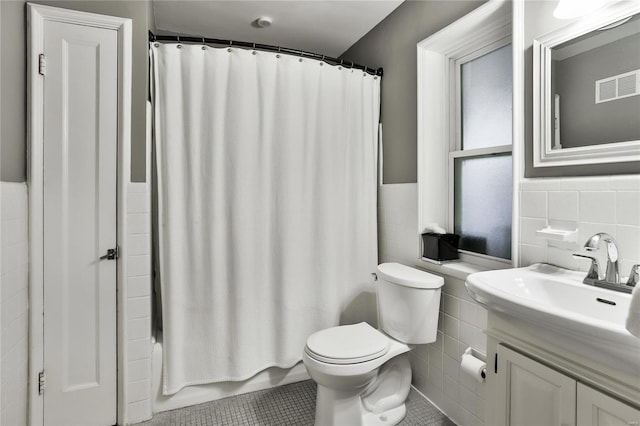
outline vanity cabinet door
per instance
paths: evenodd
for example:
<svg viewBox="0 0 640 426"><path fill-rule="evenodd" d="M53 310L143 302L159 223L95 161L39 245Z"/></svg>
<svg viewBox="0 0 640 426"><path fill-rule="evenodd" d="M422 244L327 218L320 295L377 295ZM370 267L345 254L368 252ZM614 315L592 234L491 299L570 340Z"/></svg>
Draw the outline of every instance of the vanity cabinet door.
<svg viewBox="0 0 640 426"><path fill-rule="evenodd" d="M576 381L571 378L540 363L522 355L500 344L497 351L498 356L497 385L496 420L500 425L527 426L541 425L554 426L576 426Z"/></svg>
<svg viewBox="0 0 640 426"><path fill-rule="evenodd" d="M577 419L578 425L585 426L618 426L640 425L640 410L619 401L605 394L580 383L577 384Z"/></svg>

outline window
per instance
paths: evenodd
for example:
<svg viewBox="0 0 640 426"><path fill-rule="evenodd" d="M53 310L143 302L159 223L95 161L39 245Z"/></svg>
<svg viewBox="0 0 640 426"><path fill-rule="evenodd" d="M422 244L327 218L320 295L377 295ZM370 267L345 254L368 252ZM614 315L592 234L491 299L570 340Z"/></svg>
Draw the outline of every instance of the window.
<svg viewBox="0 0 640 426"><path fill-rule="evenodd" d="M418 161L419 232L435 222L460 235L461 261L494 268L508 267L512 262L512 209L514 184L512 166L512 87L511 2L489 1L437 33L418 43Z"/></svg>
<svg viewBox="0 0 640 426"><path fill-rule="evenodd" d="M512 53L510 43L499 47L490 46L471 55L456 60L454 68L456 90L452 90L457 108L454 135L449 156L450 191L453 195L452 205L449 209L454 232L460 235L460 249L471 254L485 255L501 259L511 259L512 169Z"/></svg>

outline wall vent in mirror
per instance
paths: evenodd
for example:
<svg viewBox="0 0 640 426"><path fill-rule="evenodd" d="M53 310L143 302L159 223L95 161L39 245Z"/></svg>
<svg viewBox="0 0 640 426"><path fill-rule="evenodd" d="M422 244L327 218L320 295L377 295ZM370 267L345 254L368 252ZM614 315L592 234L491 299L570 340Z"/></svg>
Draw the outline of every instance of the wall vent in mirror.
<svg viewBox="0 0 640 426"><path fill-rule="evenodd" d="M596 81L595 85L596 95L596 103L601 103L626 98L632 96L640 95L640 69L638 69L633 71L606 78Z"/></svg>

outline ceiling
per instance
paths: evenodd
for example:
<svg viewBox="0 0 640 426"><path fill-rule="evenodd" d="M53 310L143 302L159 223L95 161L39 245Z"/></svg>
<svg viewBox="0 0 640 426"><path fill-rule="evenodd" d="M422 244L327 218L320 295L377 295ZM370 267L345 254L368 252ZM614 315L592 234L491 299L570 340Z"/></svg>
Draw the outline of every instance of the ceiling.
<svg viewBox="0 0 640 426"><path fill-rule="evenodd" d="M228 1L179 1L153 0L152 4L157 34L175 34L252 42L293 48L338 57L400 5L403 0L335 0L331 1L305 0L271 1L246 1L242 0ZM273 22L271 26L266 28L258 28L251 23L261 16L269 16Z"/></svg>

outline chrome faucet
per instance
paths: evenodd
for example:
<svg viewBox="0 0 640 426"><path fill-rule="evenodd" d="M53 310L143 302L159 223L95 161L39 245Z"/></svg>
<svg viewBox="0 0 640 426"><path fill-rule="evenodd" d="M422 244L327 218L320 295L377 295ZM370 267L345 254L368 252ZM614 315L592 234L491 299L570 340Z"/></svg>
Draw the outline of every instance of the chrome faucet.
<svg viewBox="0 0 640 426"><path fill-rule="evenodd" d="M602 240L606 244L607 254L607 261L606 270L604 278L606 282L619 284L620 281L618 261L619 255L616 243L612 236L606 233L597 233L589 238L583 247L590 252L594 252L598 250Z"/></svg>
<svg viewBox="0 0 640 426"><path fill-rule="evenodd" d="M607 262L604 277L600 273L600 266L598 260L593 256L581 253L574 253L575 257L590 259L592 263L586 277L584 278L583 283L613 290L631 293L633 289L639 281L638 275L638 265L633 266L627 282L623 283L619 273L619 267L618 263L619 255L618 249L615 241L613 237L606 233L597 233L590 237L584 245L586 252L593 252L598 251L602 242L606 245L607 255Z"/></svg>

